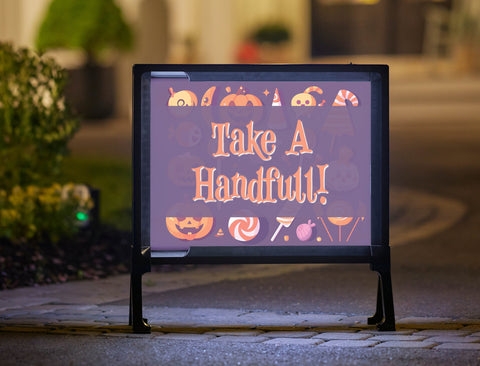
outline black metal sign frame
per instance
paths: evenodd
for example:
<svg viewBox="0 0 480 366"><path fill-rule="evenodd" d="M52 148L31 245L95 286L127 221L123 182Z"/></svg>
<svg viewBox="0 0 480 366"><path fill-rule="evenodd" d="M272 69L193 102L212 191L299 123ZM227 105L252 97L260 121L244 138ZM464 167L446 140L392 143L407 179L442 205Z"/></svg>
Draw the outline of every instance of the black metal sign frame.
<svg viewBox="0 0 480 366"><path fill-rule="evenodd" d="M388 66L383 65L147 65L142 64L133 66L133 235L131 273L130 314L129 322L136 333L150 333L150 326L143 317L142 296L142 276L151 270L151 264L190 264L207 263L211 264L244 263L364 263L370 264L370 269L378 273L378 284L376 310L374 315L368 319L368 324L377 325L379 330L395 330L395 323L390 261L389 231L389 101ZM327 80L354 81L358 80L369 81L371 85L372 116L371 121L371 241L368 245L344 246L294 246L248 247L244 246L226 247L192 247L186 256L176 257L157 256L152 252L149 241L149 220L145 212L144 203L151 193L148 180L150 160L147 131L142 126L149 121L150 97L149 80L152 73L180 72L206 79L217 80L289 80L291 74L300 75L319 74Z"/></svg>

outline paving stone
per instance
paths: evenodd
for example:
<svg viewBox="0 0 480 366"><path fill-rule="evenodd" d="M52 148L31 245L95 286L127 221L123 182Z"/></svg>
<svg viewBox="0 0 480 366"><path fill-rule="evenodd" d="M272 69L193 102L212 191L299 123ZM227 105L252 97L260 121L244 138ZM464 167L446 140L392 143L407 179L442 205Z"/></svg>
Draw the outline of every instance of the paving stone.
<svg viewBox="0 0 480 366"><path fill-rule="evenodd" d="M393 334L389 335L378 335L368 339L370 340L382 342L389 341L422 341L429 337L425 336L405 335L398 335Z"/></svg>
<svg viewBox="0 0 480 366"><path fill-rule="evenodd" d="M466 331L467 331L475 333L479 332L480 334L480 325L468 325L460 329Z"/></svg>
<svg viewBox="0 0 480 366"><path fill-rule="evenodd" d="M247 343L260 343L268 340L270 338L268 338L261 336L221 336L214 339L213 340L213 341L218 342L228 342Z"/></svg>
<svg viewBox="0 0 480 366"><path fill-rule="evenodd" d="M92 327L96 326L98 327L103 326L107 326L110 324L106 322L98 322L94 320L86 321L73 321L61 320L63 321L59 321L58 325L61 326L88 326Z"/></svg>
<svg viewBox="0 0 480 366"><path fill-rule="evenodd" d="M363 326L367 326L367 318L369 317L363 316L352 316L350 317L344 317L341 319L339 321L340 324L352 326L357 326L361 327Z"/></svg>
<svg viewBox="0 0 480 366"><path fill-rule="evenodd" d="M159 331L164 333L193 334L203 334L212 331L212 328L196 327L184 327L186 328L180 327L152 327L152 331Z"/></svg>
<svg viewBox="0 0 480 366"><path fill-rule="evenodd" d="M344 347L342 348L349 347L372 347L378 344L378 342L366 340L331 340L326 342L319 345L319 346L334 347Z"/></svg>
<svg viewBox="0 0 480 366"><path fill-rule="evenodd" d="M212 335L202 334L198 334L176 333L166 333L168 334L161 335L157 337L154 338L159 339L168 339L181 340L185 340L192 341L190 340L201 341L207 341L217 337Z"/></svg>
<svg viewBox="0 0 480 366"><path fill-rule="evenodd" d="M410 335L417 331L416 329L400 329L398 330L394 331L390 331L370 330L363 330L358 333L364 334L379 335Z"/></svg>
<svg viewBox="0 0 480 366"><path fill-rule="evenodd" d="M289 326L259 326L254 329L256 329L264 331L286 331L290 332L305 331L308 329L308 331L312 331L314 330L307 328L309 327Z"/></svg>
<svg viewBox="0 0 480 366"><path fill-rule="evenodd" d="M453 349L472 350L480 350L480 343L444 343L434 348L437 349Z"/></svg>
<svg viewBox="0 0 480 366"><path fill-rule="evenodd" d="M217 336L257 336L264 333L263 331L259 330L249 330L229 329L226 329L222 330L215 330L204 333L205 334L209 334Z"/></svg>
<svg viewBox="0 0 480 366"><path fill-rule="evenodd" d="M322 327L339 326L343 325L342 321L345 317L340 315L320 314L304 314L300 315L300 320L296 324L297 326L310 327L308 328L315 327Z"/></svg>
<svg viewBox="0 0 480 366"><path fill-rule="evenodd" d="M371 337L371 335L363 333L358 333L336 332L328 332L326 333L322 333L318 335L313 337L314 339L333 340L363 340L367 339Z"/></svg>
<svg viewBox="0 0 480 366"><path fill-rule="evenodd" d="M114 332L110 333L102 333L102 336L111 337L115 337L126 338L127 336L127 334L125 333L121 333Z"/></svg>
<svg viewBox="0 0 480 366"><path fill-rule="evenodd" d="M100 332L92 331L74 331L66 333L65 333L66 335L79 336L95 336L95 337L100 335L101 334Z"/></svg>
<svg viewBox="0 0 480 366"><path fill-rule="evenodd" d="M154 338L158 336L160 336L160 334L156 335L157 334L149 334L133 333L129 333L131 334L126 334L126 337L129 338L145 338L149 339Z"/></svg>
<svg viewBox="0 0 480 366"><path fill-rule="evenodd" d="M264 342L264 344L285 345L317 345L323 343L323 340L319 339L314 339L308 338L310 339L302 338L274 338Z"/></svg>
<svg viewBox="0 0 480 366"><path fill-rule="evenodd" d="M458 323L462 324L466 326L472 326L476 325L476 326L480 327L480 319L473 319L469 318L465 319L466 318L462 318L460 319L455 319L455 322Z"/></svg>
<svg viewBox="0 0 480 366"><path fill-rule="evenodd" d="M377 347L386 348L390 347L401 348L422 348L427 349L432 348L437 345L437 343L425 341L389 341L387 342L381 343L376 346Z"/></svg>
<svg viewBox="0 0 480 366"><path fill-rule="evenodd" d="M309 338L314 336L318 334L317 332L301 331L269 331L271 332L264 333L263 336L271 338Z"/></svg>
<svg viewBox="0 0 480 366"><path fill-rule="evenodd" d="M441 329L445 330L458 329L462 327L462 325L458 323L454 323L450 318L432 317L406 317L408 318L403 318L397 321L397 324L404 328L429 329Z"/></svg>
<svg viewBox="0 0 480 366"><path fill-rule="evenodd" d="M412 335L425 336L465 336L470 334L471 332L463 330L435 330L431 329L429 330L424 330L417 332L416 332Z"/></svg>
<svg viewBox="0 0 480 366"><path fill-rule="evenodd" d="M319 333L333 332L338 333L355 333L359 331L356 329L352 329L351 327L341 326L337 326L335 327L321 327L313 328L309 329L309 331L313 331Z"/></svg>
<svg viewBox="0 0 480 366"><path fill-rule="evenodd" d="M471 334L471 336L478 337L480 337L480 332L476 332L476 333Z"/></svg>
<svg viewBox="0 0 480 366"><path fill-rule="evenodd" d="M6 332L25 333L45 333L50 330L52 329L43 327L28 326L6 326L8 327L4 327L0 328L0 332Z"/></svg>
<svg viewBox="0 0 480 366"><path fill-rule="evenodd" d="M439 343L471 343L478 342L480 341L480 337L474 337L466 336L468 337L454 336L438 336L430 338L429 337L428 341Z"/></svg>

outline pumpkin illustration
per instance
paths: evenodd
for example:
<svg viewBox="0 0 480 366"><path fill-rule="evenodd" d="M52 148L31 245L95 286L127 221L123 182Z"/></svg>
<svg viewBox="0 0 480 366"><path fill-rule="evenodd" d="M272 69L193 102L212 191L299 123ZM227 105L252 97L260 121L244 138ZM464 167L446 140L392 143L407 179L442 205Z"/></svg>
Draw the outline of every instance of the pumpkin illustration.
<svg viewBox="0 0 480 366"><path fill-rule="evenodd" d="M252 120L258 122L261 120L263 113L263 108L258 108L263 106L261 100L253 94L247 94L245 89L242 85L236 93L229 94L222 99L220 103L220 107L229 107L227 108L221 108L222 110L220 113L221 118L228 120L232 123L238 125L246 123ZM230 92L230 88L227 88L227 92Z"/></svg>
<svg viewBox="0 0 480 366"><path fill-rule="evenodd" d="M235 107L250 106L264 106L259 98L252 94L247 94L245 89L242 85L238 90L236 94L230 94L223 98L219 106Z"/></svg>
<svg viewBox="0 0 480 366"><path fill-rule="evenodd" d="M166 225L168 230L171 235L179 239L189 241L203 238L209 234L212 229L214 221L213 217L166 217Z"/></svg>

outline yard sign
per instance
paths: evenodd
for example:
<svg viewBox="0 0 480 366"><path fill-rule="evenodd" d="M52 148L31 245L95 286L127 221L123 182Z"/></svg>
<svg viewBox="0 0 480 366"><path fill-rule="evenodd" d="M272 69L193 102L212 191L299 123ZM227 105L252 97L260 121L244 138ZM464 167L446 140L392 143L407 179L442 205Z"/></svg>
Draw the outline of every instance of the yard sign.
<svg viewBox="0 0 480 366"><path fill-rule="evenodd" d="M284 65L280 66L202 65L135 65L134 70L134 236L132 266L131 322L136 332L150 331L142 316L141 275L149 271L150 263L368 263L380 274L376 314L368 321L382 329L395 329L390 273L390 257L388 241L388 68L380 65Z"/></svg>

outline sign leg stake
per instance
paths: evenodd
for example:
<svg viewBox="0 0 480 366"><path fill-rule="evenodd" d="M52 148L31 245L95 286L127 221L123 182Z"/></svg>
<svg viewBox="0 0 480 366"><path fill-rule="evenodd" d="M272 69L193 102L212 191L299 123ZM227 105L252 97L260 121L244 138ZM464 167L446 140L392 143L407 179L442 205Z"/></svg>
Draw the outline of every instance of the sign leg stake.
<svg viewBox="0 0 480 366"><path fill-rule="evenodd" d="M367 323L370 325L374 325L378 324L382 321L384 316L383 309L383 304L382 287L381 280L379 276L378 281L377 294L376 309L375 314L371 317L369 317Z"/></svg>
<svg viewBox="0 0 480 366"><path fill-rule="evenodd" d="M142 289L142 277L144 273L149 270L149 266L146 266L146 258L149 254L149 248L143 252L135 253L135 247L132 252L132 264L130 288L129 324L133 329L134 333L140 333L147 334L151 332L151 326L147 323L147 319L143 318Z"/></svg>
<svg viewBox="0 0 480 366"><path fill-rule="evenodd" d="M147 319L143 318L142 299L142 289L141 285L142 275L132 274L131 279L130 311L129 318L129 323L133 328L134 333L151 333L151 326L147 323Z"/></svg>
<svg viewBox="0 0 480 366"><path fill-rule="evenodd" d="M372 265L372 270L376 271L378 275L378 281L377 298L376 311L374 315L368 319L368 324L372 325L376 324L378 329L384 331L395 331L395 319L394 312L393 295L390 269L388 264L378 266Z"/></svg>

